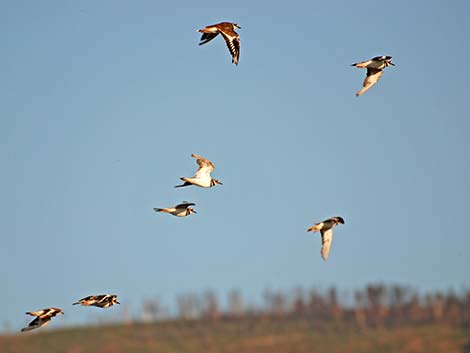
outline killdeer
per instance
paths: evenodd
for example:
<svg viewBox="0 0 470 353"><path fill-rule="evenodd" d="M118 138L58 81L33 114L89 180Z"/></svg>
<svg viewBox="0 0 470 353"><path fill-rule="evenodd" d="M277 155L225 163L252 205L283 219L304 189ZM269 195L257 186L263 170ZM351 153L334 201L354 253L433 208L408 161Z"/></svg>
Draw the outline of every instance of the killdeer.
<svg viewBox="0 0 470 353"><path fill-rule="evenodd" d="M357 63L352 64L351 66L355 66L358 68L367 68L367 74L365 79L363 83L363 88L355 94L356 96L360 96L368 90L377 83L383 74L382 70L386 67L391 66L396 66L391 62L392 56L378 56L369 60Z"/></svg>
<svg viewBox="0 0 470 353"><path fill-rule="evenodd" d="M208 26L202 29L200 29L197 31L203 33L199 45L202 45L207 43L213 39L220 33L223 37L232 56L232 63L238 66L240 47L240 40L239 36L235 31L235 29L242 29L237 23L222 22L217 24Z"/></svg>
<svg viewBox="0 0 470 353"><path fill-rule="evenodd" d="M218 184L223 185L219 180L212 178L210 174L215 168L214 164L209 160L201 156L192 153L191 157L196 158L196 161L199 167L194 176L189 178L185 177L179 178L186 183L178 185L174 187L182 187L186 186L195 185L206 188L212 187Z"/></svg>
<svg viewBox="0 0 470 353"><path fill-rule="evenodd" d="M64 314L61 309L57 308L48 308L46 309L40 310L32 312L26 312L27 315L35 316L35 319L29 323L30 324L26 327L21 329L22 332L31 330L45 326L50 322L51 318L59 314Z"/></svg>
<svg viewBox="0 0 470 353"><path fill-rule="evenodd" d="M94 295L88 296L72 304L74 305L81 304L79 305L86 306L94 306L102 308L107 308L112 306L115 304L120 304L118 300L117 299L117 295L112 295L107 294L103 295Z"/></svg>
<svg viewBox="0 0 470 353"><path fill-rule="evenodd" d="M333 233L333 229L338 223L344 224L344 221L342 217L333 217L318 223L314 224L313 226L307 229L307 232L311 231L315 232L320 231L322 238L322 245L321 254L322 258L326 261L328 257L332 240Z"/></svg>
<svg viewBox="0 0 470 353"><path fill-rule="evenodd" d="M188 207L195 205L194 203L190 203L186 201L183 201L182 203L172 207L164 208L154 208L152 209L156 212L162 212L169 213L175 216L179 217L183 217L188 216L192 213L197 213L192 207Z"/></svg>

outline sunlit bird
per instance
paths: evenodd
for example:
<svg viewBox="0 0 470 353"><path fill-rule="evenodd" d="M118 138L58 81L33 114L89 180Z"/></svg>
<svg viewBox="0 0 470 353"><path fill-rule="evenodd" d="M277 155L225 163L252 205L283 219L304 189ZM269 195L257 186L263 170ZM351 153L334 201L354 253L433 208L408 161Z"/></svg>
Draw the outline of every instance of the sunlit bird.
<svg viewBox="0 0 470 353"><path fill-rule="evenodd" d="M307 229L307 232L313 231L314 232L321 231L322 242L321 257L326 261L328 257L331 245L333 233L333 229L336 225L340 224L344 224L344 221L342 217L333 217L318 223L314 224L313 226Z"/></svg>
<svg viewBox="0 0 470 353"><path fill-rule="evenodd" d="M237 23L222 22L217 24L208 26L202 29L200 29L197 31L203 33L199 45L202 45L207 43L213 39L219 34L222 35L232 56L232 63L238 65L240 49L240 40L239 36L235 31L235 29L242 29Z"/></svg>
<svg viewBox="0 0 470 353"><path fill-rule="evenodd" d="M196 204L185 201L184 201L180 204L176 205L172 207L164 208L154 208L152 209L156 212L160 212L169 213L175 216L179 217L183 217L188 216L192 213L197 213L192 207L188 207Z"/></svg>
<svg viewBox="0 0 470 353"><path fill-rule="evenodd" d="M196 173L193 177L181 177L180 179L186 183L178 185L174 187L183 187L192 185L196 185L201 187L208 188L212 187L218 184L223 185L219 180L211 177L211 173L215 168L214 164L209 160L201 156L194 154L190 155L197 160L196 161L199 167Z"/></svg>
<svg viewBox="0 0 470 353"><path fill-rule="evenodd" d="M21 329L22 332L31 330L39 328L45 326L51 321L52 317L53 317L60 314L64 314L62 310L61 309L52 307L53 308L49 308L36 311L32 312L26 312L27 315L35 316L35 319L29 323L30 324L26 327Z"/></svg>
<svg viewBox="0 0 470 353"><path fill-rule="evenodd" d="M74 303L72 304L74 305L81 304L79 305L86 306L93 306L103 308L107 308L112 306L115 304L120 304L118 300L117 299L117 295L103 294L105 295L93 295L85 297Z"/></svg>
<svg viewBox="0 0 470 353"><path fill-rule="evenodd" d="M359 96L367 91L379 81L383 74L383 68L390 66L395 66L395 64L391 62L392 56L378 56L369 60L357 63L352 64L351 66L355 66L358 68L367 68L367 72L366 77L363 83L363 88L355 94Z"/></svg>

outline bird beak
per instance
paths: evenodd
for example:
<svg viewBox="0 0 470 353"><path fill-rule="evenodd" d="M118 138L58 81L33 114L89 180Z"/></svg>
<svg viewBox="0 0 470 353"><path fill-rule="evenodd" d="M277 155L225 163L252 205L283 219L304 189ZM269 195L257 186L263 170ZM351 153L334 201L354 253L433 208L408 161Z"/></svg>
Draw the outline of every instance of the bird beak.
<svg viewBox="0 0 470 353"><path fill-rule="evenodd" d="M393 66L395 66L395 64L391 62L389 63Z"/></svg>
<svg viewBox="0 0 470 353"><path fill-rule="evenodd" d="M223 185L223 183L219 181L219 184L222 185Z"/></svg>
<svg viewBox="0 0 470 353"><path fill-rule="evenodd" d="M194 210L191 212L196 213L198 213Z"/></svg>
<svg viewBox="0 0 470 353"><path fill-rule="evenodd" d="M116 304L120 304L120 302L118 301L116 301Z"/></svg>

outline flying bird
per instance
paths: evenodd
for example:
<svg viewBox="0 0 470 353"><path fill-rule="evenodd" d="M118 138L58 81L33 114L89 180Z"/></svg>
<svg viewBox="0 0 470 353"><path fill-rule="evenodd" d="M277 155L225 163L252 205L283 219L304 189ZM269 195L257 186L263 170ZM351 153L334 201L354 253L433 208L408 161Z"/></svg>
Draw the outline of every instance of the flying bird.
<svg viewBox="0 0 470 353"><path fill-rule="evenodd" d="M179 217L183 217L188 216L192 213L197 213L192 207L188 207L196 204L194 203L190 203L186 201L183 201L182 203L172 207L164 208L154 208L152 209L156 212L160 212L169 213L175 216Z"/></svg>
<svg viewBox="0 0 470 353"><path fill-rule="evenodd" d="M344 221L342 217L333 217L318 223L314 224L313 226L307 229L307 232L311 231L315 232L320 231L322 238L322 245L321 254L322 258L326 261L328 257L332 240L333 233L333 229L336 225L340 224L344 224Z"/></svg>
<svg viewBox="0 0 470 353"><path fill-rule="evenodd" d="M185 182L180 185L174 187L183 187L192 185L196 185L201 187L208 188L212 187L218 184L223 185L219 180L211 177L211 173L215 168L214 164L209 160L201 156L192 153L191 157L196 158L196 161L199 167L196 173L193 177L181 177L180 179Z"/></svg>
<svg viewBox="0 0 470 353"><path fill-rule="evenodd" d="M88 296L72 304L74 305L81 304L79 305L86 306L94 306L102 308L107 308L112 306L115 304L120 304L118 300L117 299L117 295L113 295L106 294L102 295L94 295Z"/></svg>
<svg viewBox="0 0 470 353"><path fill-rule="evenodd" d="M207 26L202 29L200 29L197 31L203 33L200 41L199 46L207 43L213 39L219 34L222 35L232 56L232 63L238 66L240 47L240 40L239 36L235 31L235 29L242 29L237 23L224 22L216 24Z"/></svg>
<svg viewBox="0 0 470 353"><path fill-rule="evenodd" d="M53 308L49 308L36 311L32 312L26 312L27 315L35 316L35 319L29 323L30 324L26 327L21 329L22 332L31 330L45 326L51 321L51 318L59 314L64 314L62 310L61 309L52 307Z"/></svg>
<svg viewBox="0 0 470 353"><path fill-rule="evenodd" d="M383 74L383 68L390 66L395 66L395 64L391 62L392 56L378 56L369 60L357 63L352 64L351 66L355 66L358 68L367 68L367 72L366 77L363 83L363 88L355 94L359 96L367 91L373 86L377 83Z"/></svg>

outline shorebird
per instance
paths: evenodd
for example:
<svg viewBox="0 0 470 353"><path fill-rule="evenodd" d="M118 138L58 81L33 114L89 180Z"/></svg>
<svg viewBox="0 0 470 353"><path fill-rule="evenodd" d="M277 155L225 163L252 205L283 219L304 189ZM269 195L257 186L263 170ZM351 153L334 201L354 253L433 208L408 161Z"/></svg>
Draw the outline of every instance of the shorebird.
<svg viewBox="0 0 470 353"><path fill-rule="evenodd" d="M22 332L31 330L45 326L50 322L51 318L59 314L64 314L61 309L53 307L32 312L26 312L27 315L35 316L35 319L29 323L30 324L26 327L21 329Z"/></svg>
<svg viewBox="0 0 470 353"><path fill-rule="evenodd" d="M363 83L363 88L355 94L356 96L360 96L368 90L377 83L383 74L383 68L390 66L395 66L395 64L391 62L392 56L378 56L369 60L357 63L352 64L351 66L355 66L358 68L367 68L367 74L365 79Z"/></svg>
<svg viewBox="0 0 470 353"><path fill-rule="evenodd" d="M206 188L212 187L218 184L223 185L218 179L211 178L211 173L215 168L214 164L209 160L201 156L192 153L191 157L196 158L196 161L199 167L196 173L193 177L181 177L180 179L186 183L178 185L174 187L182 187L186 186L195 185Z"/></svg>
<svg viewBox="0 0 470 353"><path fill-rule="evenodd" d="M196 204L194 203L190 203L186 201L183 201L182 203L172 207L164 208L154 208L152 209L156 212L162 212L169 213L175 216L179 217L183 217L188 216L192 213L197 213L192 207L188 207Z"/></svg>
<svg viewBox="0 0 470 353"><path fill-rule="evenodd" d="M235 31L235 29L242 29L237 23L223 22L216 24L207 26L202 29L200 29L197 31L203 33L201 37L199 45L202 45L207 43L216 37L220 33L223 37L232 56L232 63L238 66L240 47L240 40L239 36Z"/></svg>
<svg viewBox="0 0 470 353"><path fill-rule="evenodd" d="M344 221L342 217L333 217L318 223L314 224L313 226L307 229L307 232L311 231L315 232L320 231L322 238L322 245L321 254L322 258L326 261L328 257L332 240L333 233L333 229L338 223L344 224Z"/></svg>
<svg viewBox="0 0 470 353"><path fill-rule="evenodd" d="M83 306L94 306L102 308L107 308L112 306L115 304L120 304L118 300L117 299L117 295L112 295L107 294L103 295L94 295L88 296L72 304L75 305L80 304Z"/></svg>

